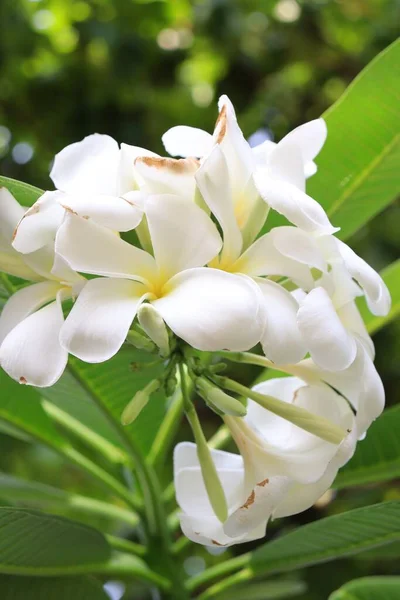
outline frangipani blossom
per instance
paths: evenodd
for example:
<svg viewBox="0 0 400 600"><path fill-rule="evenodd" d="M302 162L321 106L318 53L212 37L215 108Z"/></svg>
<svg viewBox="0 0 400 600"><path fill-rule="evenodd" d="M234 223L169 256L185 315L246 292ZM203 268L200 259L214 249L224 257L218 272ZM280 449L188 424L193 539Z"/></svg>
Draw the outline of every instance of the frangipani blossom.
<svg viewBox="0 0 400 600"><path fill-rule="evenodd" d="M139 189L140 176L135 169L134 164L136 156L152 156L150 152L142 148L128 146L123 143L120 149L117 142L107 135L93 134L76 143L69 145L56 155L50 175L58 190L53 192L45 192L39 199L23 216L16 229L13 244L16 250L23 253L30 253L54 241L56 233L64 218L65 210L81 215L115 231L128 231L137 227L142 219L145 202L147 195Z"/></svg>
<svg viewBox="0 0 400 600"><path fill-rule="evenodd" d="M14 293L5 305L0 317L0 365L9 375L21 383L42 387L54 384L64 371L67 362L68 354L59 344L59 333L64 321L62 306L62 301L77 295L85 281L83 277L71 270L60 257L55 257L52 246L46 246L31 254L19 254L13 249L9 237L9 251L16 263L18 259L21 265L26 265L26 270L14 270L14 274L39 282L20 289ZM21 207L8 191L2 189L0 193L0 214L3 232L7 224L9 235L21 217Z"/></svg>
<svg viewBox="0 0 400 600"><path fill-rule="evenodd" d="M92 222L68 213L58 232L56 242L56 250L76 271L104 276L88 281L69 315L61 332L61 343L70 352L88 362L102 362L115 354L123 343L140 304L146 300L151 303L174 333L192 346L201 350L236 349L250 348L258 342L263 332L265 319L263 302L259 289L250 278L237 276L216 269L204 268L219 252L222 242L215 226L205 212L194 203L172 195L149 196L146 205L146 215L155 257L129 244L110 231Z"/></svg>
<svg viewBox="0 0 400 600"><path fill-rule="evenodd" d="M225 420L241 453L241 456L225 452L211 451L213 459L226 494L228 506L228 519L221 524L213 513L205 490L197 457L192 446L186 443L180 444L175 448L174 463L175 483L178 503L183 512L180 516L181 527L186 536L199 543L207 545L230 545L262 537L269 519L298 513L312 506L331 485L340 467L348 461L354 452L357 436L353 413L344 399L327 386L308 386L300 379L292 377L266 381L254 387L254 391L273 396L285 402L293 402L317 415L326 417L349 432L340 445L329 443L276 416L249 400L247 416L243 419L225 416Z"/></svg>
<svg viewBox="0 0 400 600"><path fill-rule="evenodd" d="M221 96L219 103L219 115L213 135L195 128L180 126L171 129L162 137L165 148L171 155L202 157L202 162L206 162L217 146L221 149L227 164L236 220L243 237L244 249L248 247L258 234L266 218L268 206L282 214L291 222L310 231L316 231L321 234L333 233L336 229L330 223L322 207L314 200L305 194L305 179L317 170L313 160L324 144L327 133L325 122L321 119L314 120L299 127L291 132L277 144L266 142L253 150L244 138L237 121L233 106L227 96ZM267 203L267 207L261 202L260 197Z"/></svg>

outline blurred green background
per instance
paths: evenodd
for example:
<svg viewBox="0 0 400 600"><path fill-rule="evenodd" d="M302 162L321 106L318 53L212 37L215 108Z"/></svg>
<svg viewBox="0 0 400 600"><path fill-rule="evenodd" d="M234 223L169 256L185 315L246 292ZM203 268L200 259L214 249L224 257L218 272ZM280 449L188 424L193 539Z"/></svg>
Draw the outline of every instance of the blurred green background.
<svg viewBox="0 0 400 600"><path fill-rule="evenodd" d="M365 65L396 38L400 31L400 0L194 0L149 1L145 0L0 0L0 173L48 189L53 189L48 175L53 155L66 145L94 132L107 133L120 142L144 146L162 154L161 135L171 126L184 123L212 131L217 112L216 104L219 94L227 93L235 105L244 134L258 143L267 137L279 139L292 128L323 113L341 94ZM83 485L91 492L91 482L80 480L81 475L48 451L1 434L0 469L73 490ZM395 204L362 229L348 243L378 270L391 262L399 255L400 207ZM352 559L309 569L306 575L310 588L304 598L315 600L323 599L344 581L361 575L395 572L395 564L376 553L368 558ZM376 334L377 367L384 381L389 404L399 401L400 326L398 322ZM334 505L312 510L293 519L292 523L306 522L327 513L400 496L400 488L394 483L366 489L340 492ZM195 553L197 558L205 555L200 547ZM245 380L252 374L246 371L242 375ZM291 527L288 519L281 527Z"/></svg>

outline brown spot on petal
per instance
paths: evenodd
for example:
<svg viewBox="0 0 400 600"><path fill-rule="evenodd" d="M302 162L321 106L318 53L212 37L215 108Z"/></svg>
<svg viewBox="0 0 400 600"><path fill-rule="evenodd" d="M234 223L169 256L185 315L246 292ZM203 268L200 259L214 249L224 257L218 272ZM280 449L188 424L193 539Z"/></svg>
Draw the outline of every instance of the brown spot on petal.
<svg viewBox="0 0 400 600"><path fill-rule="evenodd" d="M66 205L62 205L62 206L65 210L71 214L78 216L78 213L75 211L70 207Z"/></svg>
<svg viewBox="0 0 400 600"><path fill-rule="evenodd" d="M19 379L20 384L27 384L27 379L25 377L21 376Z"/></svg>
<svg viewBox="0 0 400 600"><path fill-rule="evenodd" d="M267 478L262 481L258 483L257 482L257 486L261 487L265 487L269 482L269 479Z"/></svg>
<svg viewBox="0 0 400 600"><path fill-rule="evenodd" d="M177 174L194 173L198 168L200 164L199 160L191 157L182 159L178 159L159 157L139 157L135 159L135 164L141 163L151 168L162 169L167 169Z"/></svg>
<svg viewBox="0 0 400 600"><path fill-rule="evenodd" d="M223 140L226 134L227 126L227 114L226 105L224 105L221 110L218 116L215 127L216 143L220 144Z"/></svg>
<svg viewBox="0 0 400 600"><path fill-rule="evenodd" d="M250 495L247 499L245 503L239 508L243 509L247 509L254 503L255 499L255 491L253 490Z"/></svg>
<svg viewBox="0 0 400 600"><path fill-rule="evenodd" d="M215 540L211 540L212 544L217 546L221 546L219 547L227 546L224 544L222 544L218 542Z"/></svg>

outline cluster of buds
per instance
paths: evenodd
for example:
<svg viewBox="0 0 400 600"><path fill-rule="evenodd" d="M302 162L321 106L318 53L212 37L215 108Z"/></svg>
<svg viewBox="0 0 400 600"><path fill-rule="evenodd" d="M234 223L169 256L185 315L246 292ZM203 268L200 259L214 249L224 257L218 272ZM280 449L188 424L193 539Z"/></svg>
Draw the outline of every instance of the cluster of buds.
<svg viewBox="0 0 400 600"><path fill-rule="evenodd" d="M197 443L177 444L174 460L175 483L184 534L202 544L228 545L264 536L269 518L293 514L309 507L329 488L339 468L352 456L356 443L383 409L385 392L373 364L374 348L354 300L363 294L373 315L386 315L390 307L390 295L380 276L335 235L336 229L319 203L305 193L306 179L316 172L314 160L328 135L322 118L300 126L276 144L269 140L252 149L242 135L231 101L224 95L219 101L219 114L213 134L185 126L172 127L162 138L169 157L161 157L145 149L116 143L110 136L94 134L65 148L57 155L50 175L57 190L46 192L26 211L4 187L0 191L0 270L31 282L9 298L0 319L0 366L20 383L42 387L53 385L65 371L69 353L91 364L109 360L127 342L158 355L165 365L165 375L139 392L123 412L123 424L132 422L160 386L170 396L179 382L184 389L188 378L209 407L222 417L240 451L239 455L209 449L189 395L185 392L185 409ZM251 390L221 374L223 359L269 366L289 376L262 382ZM269 228L268 212L276 211L286 218L287 225ZM247 352L259 344L264 356Z"/></svg>

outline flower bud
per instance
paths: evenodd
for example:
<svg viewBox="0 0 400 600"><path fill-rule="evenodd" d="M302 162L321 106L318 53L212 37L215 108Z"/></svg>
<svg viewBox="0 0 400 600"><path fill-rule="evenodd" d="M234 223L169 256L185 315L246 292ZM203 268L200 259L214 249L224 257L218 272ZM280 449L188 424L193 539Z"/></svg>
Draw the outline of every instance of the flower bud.
<svg viewBox="0 0 400 600"><path fill-rule="evenodd" d="M135 347L140 350L144 350L148 352L154 352L157 346L149 339L134 329L131 329L127 335L127 341Z"/></svg>
<svg viewBox="0 0 400 600"><path fill-rule="evenodd" d="M165 357L170 354L169 338L167 329L163 319L151 304L146 303L141 305L137 314L140 325L149 337L156 345L160 350L161 356Z"/></svg>
<svg viewBox="0 0 400 600"><path fill-rule="evenodd" d="M213 385L203 377L199 377L196 381L196 386L199 392L209 405L220 414L226 414L231 416L242 417L246 415L247 411L246 407L238 400L227 394L217 387Z"/></svg>
<svg viewBox="0 0 400 600"><path fill-rule="evenodd" d="M137 392L132 399L127 405L124 410L121 416L121 421L122 425L126 426L134 422L144 408L147 404L149 400L152 393L157 390L160 386L160 382L157 380L152 380L144 389Z"/></svg>

